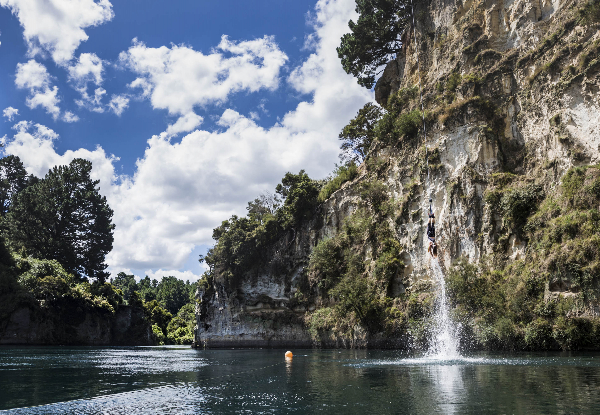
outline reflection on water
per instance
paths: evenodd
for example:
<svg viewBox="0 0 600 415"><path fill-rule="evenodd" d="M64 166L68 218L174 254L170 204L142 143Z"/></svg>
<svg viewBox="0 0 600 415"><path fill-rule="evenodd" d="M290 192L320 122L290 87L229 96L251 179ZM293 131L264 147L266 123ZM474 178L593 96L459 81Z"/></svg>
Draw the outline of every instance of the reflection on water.
<svg viewBox="0 0 600 415"><path fill-rule="evenodd" d="M340 351L296 350L293 359L285 360L283 350L218 350L198 351L185 348L0 348L0 408L12 414L135 414L206 413L210 414L249 413L366 413L429 414L561 413L600 414L600 357L589 354L571 355L550 354L506 355L479 355L448 360L404 356L392 351Z"/></svg>

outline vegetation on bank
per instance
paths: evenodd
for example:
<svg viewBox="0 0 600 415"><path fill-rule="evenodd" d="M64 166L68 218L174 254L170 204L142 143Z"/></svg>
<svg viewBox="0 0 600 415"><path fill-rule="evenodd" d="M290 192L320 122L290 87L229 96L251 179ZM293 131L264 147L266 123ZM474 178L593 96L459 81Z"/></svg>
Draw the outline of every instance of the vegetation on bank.
<svg viewBox="0 0 600 415"><path fill-rule="evenodd" d="M203 284L207 284L215 275L219 275L229 283L234 284L251 270L268 261L269 248L288 232L295 236L298 227L304 222L311 220L315 215L322 184L309 178L303 170L297 174L287 173L276 187L275 195L264 195L247 204L248 213L246 217L239 217L235 215L213 230L213 238L216 242L214 247L210 249L205 256L201 257L199 261L205 261L209 267L209 271L203 276Z"/></svg>
<svg viewBox="0 0 600 415"><path fill-rule="evenodd" d="M194 339L194 328L196 324L195 311L195 296L197 284L184 281L172 276L163 277L160 282L155 279L151 280L147 275L137 283L134 276L121 272L110 282L122 296L125 303L137 307L142 307L152 326L152 330L157 344L191 344Z"/></svg>
<svg viewBox="0 0 600 415"><path fill-rule="evenodd" d="M121 306L129 305L140 310L148 324L153 325L157 342L188 344L192 343L195 320L193 316L195 284L186 283L174 277L167 277L158 282L147 277L136 283L133 276L122 273L111 283L107 281L105 256L112 249L113 237L112 211L98 189L99 182L91 179L92 162L75 158L69 165L54 167L42 180L27 174L19 158L11 155L0 159L0 321L6 321L15 310L26 307L42 319L54 320L56 324L66 325L85 318L87 314L96 315L105 320L110 320ZM143 327L136 327L131 330L143 336Z"/></svg>

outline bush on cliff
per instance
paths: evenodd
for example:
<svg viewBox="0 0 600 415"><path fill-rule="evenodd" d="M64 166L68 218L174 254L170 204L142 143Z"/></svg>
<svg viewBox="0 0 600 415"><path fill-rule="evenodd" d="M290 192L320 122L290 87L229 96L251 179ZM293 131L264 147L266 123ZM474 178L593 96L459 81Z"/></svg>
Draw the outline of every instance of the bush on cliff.
<svg viewBox="0 0 600 415"><path fill-rule="evenodd" d="M528 241L529 247L524 258L499 268L485 261L477 266L460 259L451 269L447 278L449 293L458 315L466 316L466 324L472 326L476 341L482 346L488 348L564 349L568 350L596 347L600 338L600 319L594 318L590 308L600 297L600 166L586 166L569 169L556 192L550 194L539 204L540 190L532 185L520 186L514 184L503 192L487 194L497 201L504 218L517 226L510 226L513 231L521 230ZM500 181L506 185L515 179Z"/></svg>
<svg viewBox="0 0 600 415"><path fill-rule="evenodd" d="M248 216L241 218L235 215L228 220L223 221L221 225L213 230L213 238L216 242L215 246L209 250L205 257L201 257L200 261L206 261L211 271L217 270L219 274L233 283L250 270L267 262L270 247L288 231L295 237L296 229L300 224L313 218L318 204L318 198L321 187L319 183L311 179L303 170L297 174L287 173L276 187L276 199L264 197L248 204Z"/></svg>
<svg viewBox="0 0 600 415"><path fill-rule="evenodd" d="M324 202L347 181L351 181L357 177L358 173L358 169L353 160L345 165L337 166L332 175L321 189L318 196L318 202Z"/></svg>
<svg viewBox="0 0 600 415"><path fill-rule="evenodd" d="M347 124L339 135L339 139L343 140L341 147L345 158L358 163L362 162L368 156L372 143L377 137L375 129L377 123L381 117L382 113L381 109L373 103L369 102L359 111L356 117Z"/></svg>

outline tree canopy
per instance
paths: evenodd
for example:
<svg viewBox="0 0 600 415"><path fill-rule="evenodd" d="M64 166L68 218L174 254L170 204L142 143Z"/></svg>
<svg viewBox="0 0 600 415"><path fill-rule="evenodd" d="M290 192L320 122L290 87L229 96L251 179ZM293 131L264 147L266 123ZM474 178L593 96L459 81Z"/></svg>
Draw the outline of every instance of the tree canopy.
<svg viewBox="0 0 600 415"><path fill-rule="evenodd" d="M408 25L411 17L410 2L406 0L356 0L356 12L360 14L356 22L350 20L348 24L351 32L342 36L340 45L337 49L338 55L346 72L356 77L360 85L368 88L372 88L379 68L388 63L391 58L400 51L402 44L400 37Z"/></svg>
<svg viewBox="0 0 600 415"><path fill-rule="evenodd" d="M18 156L10 155L0 159L0 204L1 216L5 216L8 211L14 196L27 187L30 183L35 181L34 176L28 177L24 167Z"/></svg>
<svg viewBox="0 0 600 415"><path fill-rule="evenodd" d="M381 109L373 103L369 102L359 111L356 117L349 122L343 129L339 136L342 141L341 149L346 153L348 158L360 164L366 157L372 143L376 136L375 126L381 117L382 113Z"/></svg>
<svg viewBox="0 0 600 415"><path fill-rule="evenodd" d="M311 219L318 204L318 197L321 185L309 177L302 169L298 174L288 173L283 177L281 183L277 185L275 195L264 195L247 204L248 214L245 218L233 215L230 219L223 221L221 225L213 230L213 238L216 242L215 246L208 251L205 257L201 257L200 262L205 261L210 269L209 274L216 269L222 275L228 278L241 275L265 259L268 252L267 248L287 231L296 229L302 221Z"/></svg>
<svg viewBox="0 0 600 415"><path fill-rule="evenodd" d="M104 281L108 274L105 270L107 266L104 262L106 254L112 249L114 226L111 221L113 213L105 198L99 194L98 182L89 178L92 167L91 162L83 159L75 159L67 166L56 166L42 179L20 191L14 198L6 219L6 225L9 242L16 248L24 247L28 253L38 258L54 259L60 262L67 271L79 276L93 278Z"/></svg>

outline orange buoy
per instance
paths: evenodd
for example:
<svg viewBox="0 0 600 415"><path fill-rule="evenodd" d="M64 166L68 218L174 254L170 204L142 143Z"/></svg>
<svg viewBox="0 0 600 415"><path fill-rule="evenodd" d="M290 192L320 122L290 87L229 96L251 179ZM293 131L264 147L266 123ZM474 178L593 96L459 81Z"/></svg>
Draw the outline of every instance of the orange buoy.
<svg viewBox="0 0 600 415"><path fill-rule="evenodd" d="M285 357L290 359L294 356L293 355L291 351L287 351L285 354Z"/></svg>

